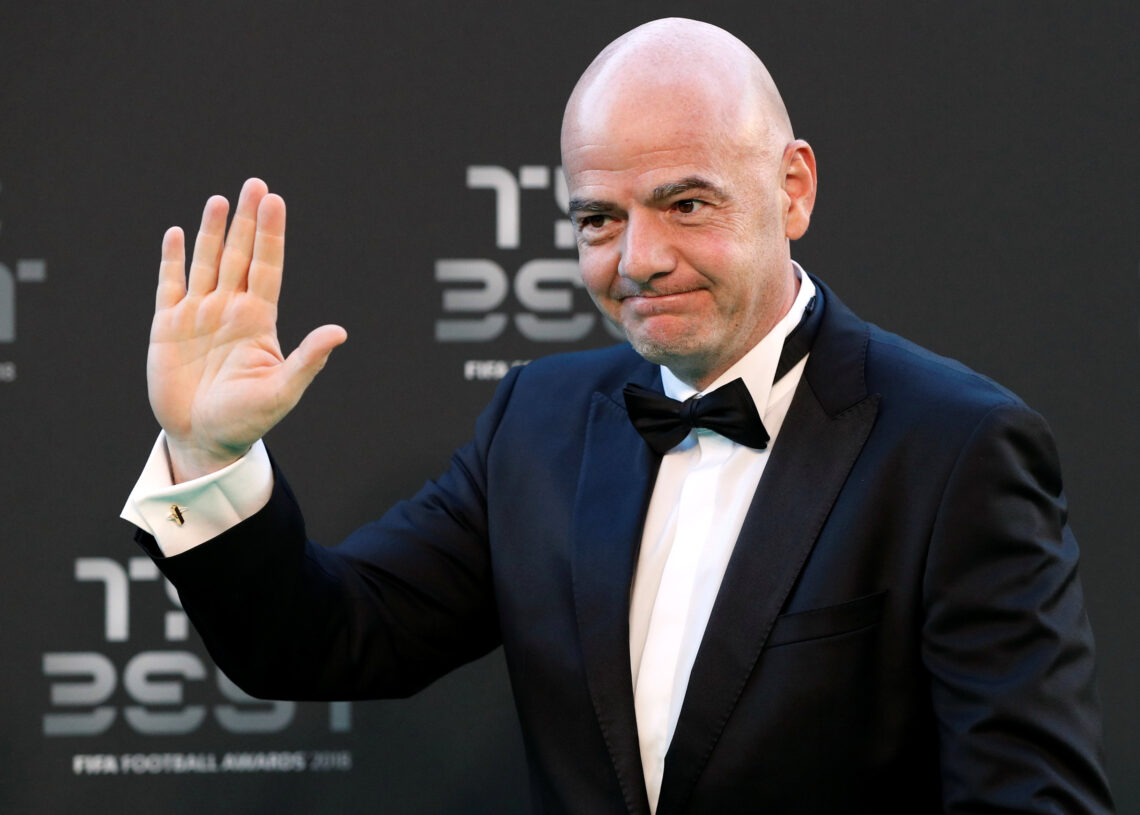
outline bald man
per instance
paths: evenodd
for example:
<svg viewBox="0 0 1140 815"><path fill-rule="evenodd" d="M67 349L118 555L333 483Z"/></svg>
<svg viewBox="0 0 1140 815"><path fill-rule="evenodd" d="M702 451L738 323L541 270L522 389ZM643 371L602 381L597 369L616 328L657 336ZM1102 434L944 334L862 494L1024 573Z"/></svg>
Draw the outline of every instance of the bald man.
<svg viewBox="0 0 1140 815"><path fill-rule="evenodd" d="M300 699L399 696L414 692L451 669L503 645L525 741L535 813L620 813L1109 812L1087 625L1053 442L1043 421L1012 394L984 378L862 321L790 259L790 244L807 230L817 187L811 146L795 137L774 83L755 54L726 31L675 18L649 23L616 40L588 67L567 105L561 144L584 281L600 310L623 327L630 342L611 349L551 357L511 371L444 475L332 550L307 542L299 509L258 439L291 408L345 333L337 325L318 328L286 359L273 332L284 236L284 203L256 179L246 183L227 235L223 198L208 201L187 282L181 231L166 233L148 369L151 403L164 432L126 509L223 671L254 695Z"/></svg>

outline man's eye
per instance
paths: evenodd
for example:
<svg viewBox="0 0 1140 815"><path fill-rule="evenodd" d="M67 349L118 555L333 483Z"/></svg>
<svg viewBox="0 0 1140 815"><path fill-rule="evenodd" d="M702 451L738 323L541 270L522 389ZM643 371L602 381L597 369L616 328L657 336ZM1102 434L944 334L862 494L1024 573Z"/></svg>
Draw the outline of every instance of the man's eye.
<svg viewBox="0 0 1140 815"><path fill-rule="evenodd" d="M704 202L696 199L685 199L675 203L675 207L681 214L690 214L694 213L704 206Z"/></svg>
<svg viewBox="0 0 1140 815"><path fill-rule="evenodd" d="M605 226L608 221L610 216L602 214L593 214L584 216L578 219L578 223L579 229L599 229Z"/></svg>

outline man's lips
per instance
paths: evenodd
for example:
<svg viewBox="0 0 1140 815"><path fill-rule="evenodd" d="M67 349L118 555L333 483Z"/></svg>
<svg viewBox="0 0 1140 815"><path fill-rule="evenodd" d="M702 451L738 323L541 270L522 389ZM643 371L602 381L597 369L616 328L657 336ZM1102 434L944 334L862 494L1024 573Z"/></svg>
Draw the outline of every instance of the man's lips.
<svg viewBox="0 0 1140 815"><path fill-rule="evenodd" d="M688 308L693 297L699 294L700 288L680 291L664 293L639 293L619 297L623 310L630 310L638 316L652 316L658 314L670 313Z"/></svg>

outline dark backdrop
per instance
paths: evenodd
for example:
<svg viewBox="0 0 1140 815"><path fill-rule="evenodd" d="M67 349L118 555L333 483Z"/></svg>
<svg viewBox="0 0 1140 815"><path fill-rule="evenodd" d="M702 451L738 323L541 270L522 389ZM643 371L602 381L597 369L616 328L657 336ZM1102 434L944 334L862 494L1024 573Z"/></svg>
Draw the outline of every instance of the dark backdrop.
<svg viewBox="0 0 1140 815"><path fill-rule="evenodd" d="M234 198L244 177L257 174L287 198L291 228L280 334L290 348L315 324L340 321L351 335L298 409L268 439L305 506L314 538L332 543L443 468L509 362L611 340L572 278L574 254L559 237L558 130L562 105L578 74L602 45L632 25L669 12L701 17L734 31L764 58L782 89L798 134L815 146L822 184L812 229L794 254L863 315L1010 385L1050 420L1059 441L1098 648L1110 767L1121 812L1140 810L1136 635L1138 400L1140 287L1136 229L1137 16L1132 3L827 3L816 2L491 4L208 3L25 4L0 13L0 526L6 555L0 577L0 651L4 659L0 729L0 812L183 812L212 810L351 813L521 813L527 804L524 760L499 654L455 673L412 700L335 706L254 704L225 686L116 516L157 432L146 402L143 363L161 234L173 222L194 232L204 198L218 191ZM399 409L385 397L395 389L416 409Z"/></svg>

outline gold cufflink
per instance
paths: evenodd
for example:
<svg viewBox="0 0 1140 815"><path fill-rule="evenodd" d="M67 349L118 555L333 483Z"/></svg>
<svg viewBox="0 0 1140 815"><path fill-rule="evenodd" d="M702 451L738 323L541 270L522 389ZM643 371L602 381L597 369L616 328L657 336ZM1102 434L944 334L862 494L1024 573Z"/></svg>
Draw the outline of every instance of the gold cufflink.
<svg viewBox="0 0 1140 815"><path fill-rule="evenodd" d="M172 504L170 508L172 512L167 517L168 520L173 521L176 525L180 526L184 525L185 521L183 513L188 511L189 509L181 508L176 504Z"/></svg>

